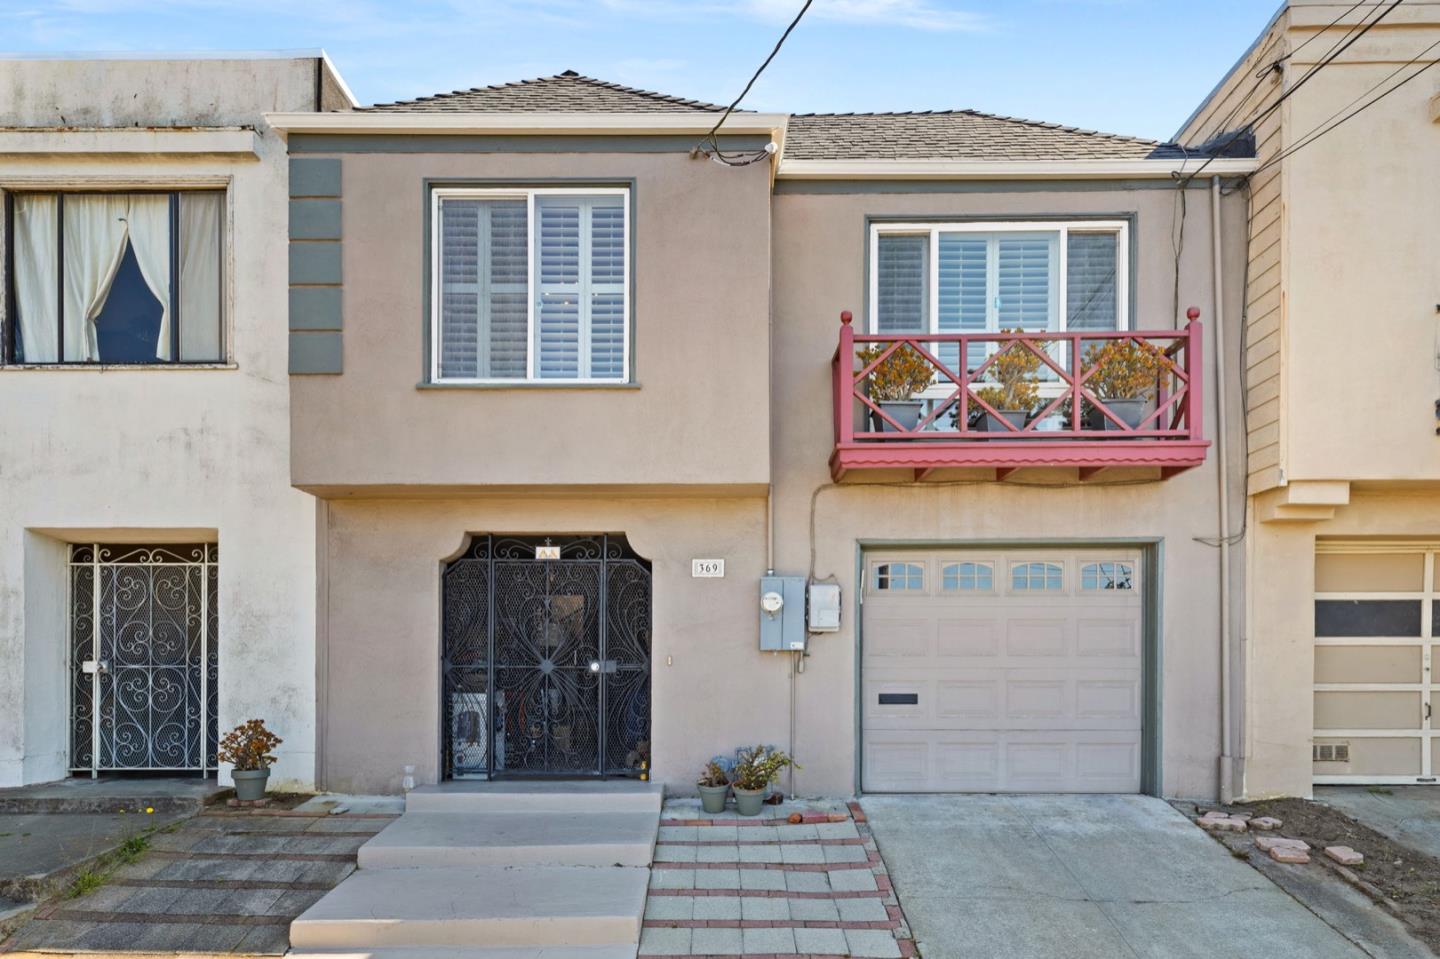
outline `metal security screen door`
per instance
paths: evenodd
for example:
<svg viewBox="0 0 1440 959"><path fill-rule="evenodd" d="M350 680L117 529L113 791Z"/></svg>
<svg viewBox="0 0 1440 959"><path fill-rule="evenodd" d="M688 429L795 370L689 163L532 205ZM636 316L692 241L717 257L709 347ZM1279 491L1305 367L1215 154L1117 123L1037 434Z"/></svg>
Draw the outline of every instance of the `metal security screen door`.
<svg viewBox="0 0 1440 959"><path fill-rule="evenodd" d="M217 578L218 553L216 544L115 545L87 544L70 548L70 662L72 690L71 754L73 771L209 770L216 768L218 651Z"/></svg>
<svg viewBox="0 0 1440 959"><path fill-rule="evenodd" d="M650 766L651 568L618 534L570 538L475 537L464 554L447 565L443 577L443 682L444 752L441 767L453 778L638 776Z"/></svg>

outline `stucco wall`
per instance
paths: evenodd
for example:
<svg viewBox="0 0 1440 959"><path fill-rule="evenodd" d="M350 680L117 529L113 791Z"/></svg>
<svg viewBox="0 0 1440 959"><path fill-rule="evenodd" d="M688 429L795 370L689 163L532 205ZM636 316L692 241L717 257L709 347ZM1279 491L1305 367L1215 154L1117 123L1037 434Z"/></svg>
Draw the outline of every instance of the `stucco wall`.
<svg viewBox="0 0 1440 959"><path fill-rule="evenodd" d="M766 164L734 169L681 153L513 153L492 145L483 152L343 153L343 375L294 377L294 482L308 490L375 486L718 485L762 488L768 478L766 357L769 273L769 183ZM416 388L429 364L426 356L426 180L633 183L633 387L573 388Z"/></svg>
<svg viewBox="0 0 1440 959"><path fill-rule="evenodd" d="M1117 471L1078 485L1073 471L1024 471L1004 482L992 482L993 470L949 471L918 485L905 473L850 474L840 486L831 486L827 463L831 447L831 366L842 309L853 310L857 327L864 323L866 217L937 216L1015 218L1072 215L1134 215L1136 240L1134 317L1137 329L1174 328L1172 307L1175 262L1169 239L1176 204L1173 186L1125 189L1078 183L1069 189L971 187L941 192L800 193L790 186L775 199L775 385L777 564L781 571L837 577L847 602L840 633L816 639L799 683L797 750L806 764L802 784L854 782L855 613L857 542L945 542L1161 539L1162 543L1162 788L1167 795L1210 796L1216 794L1220 728L1218 550L1197 540L1217 537L1217 459L1213 445L1205 464L1166 481L1152 471ZM1197 305L1210 325L1206 334L1205 387L1207 438L1217 440L1214 333L1208 191L1192 188L1179 278L1180 312ZM1225 271L1238 277L1244 257L1243 206L1232 196L1223 202ZM1238 527L1244 487L1238 416L1231 414L1232 514ZM1238 353L1239 282L1227 287L1230 363ZM1231 585L1238 589L1243 562L1237 556ZM1238 384L1232 379L1231 410L1238 405Z"/></svg>
<svg viewBox="0 0 1440 959"><path fill-rule="evenodd" d="M271 786L308 787L314 779L314 502L290 486L285 311L286 156L283 141L267 132L259 138L259 157L176 160L156 157L59 160L0 155L0 187L117 189L144 184L227 183L227 335L231 362L204 369L0 369L0 488L0 779L4 786L65 775L69 684L64 616L55 611L65 600L64 542L219 539L220 726L262 716L285 740ZM0 65L0 87L26 123L50 124L45 105L89 104L96 114L66 113L70 122L162 123L259 122L260 109L305 109L313 102L314 60L237 62L188 63L7 61ZM129 96L143 85L144 99Z"/></svg>

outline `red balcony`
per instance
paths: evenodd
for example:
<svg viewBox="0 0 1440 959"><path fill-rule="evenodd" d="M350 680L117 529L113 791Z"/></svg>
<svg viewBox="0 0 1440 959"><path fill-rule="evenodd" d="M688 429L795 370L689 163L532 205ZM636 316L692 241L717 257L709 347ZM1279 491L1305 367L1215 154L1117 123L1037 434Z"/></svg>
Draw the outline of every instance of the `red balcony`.
<svg viewBox="0 0 1440 959"><path fill-rule="evenodd" d="M1209 444L1202 431L1202 325L1192 307L1186 327L1178 330L952 334L859 334L852 328L850 312L843 313L838 347L833 360L835 448L829 464L836 481L855 469L910 469L918 482L941 468L992 468L998 480L1021 468L1074 467L1082 481L1115 467L1154 467L1166 477L1203 463Z"/></svg>

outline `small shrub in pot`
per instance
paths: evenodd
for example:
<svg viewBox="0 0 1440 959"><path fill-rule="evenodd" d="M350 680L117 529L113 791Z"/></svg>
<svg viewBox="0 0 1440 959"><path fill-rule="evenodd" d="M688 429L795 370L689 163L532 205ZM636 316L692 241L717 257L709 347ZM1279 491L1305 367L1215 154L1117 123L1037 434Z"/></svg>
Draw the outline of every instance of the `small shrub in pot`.
<svg viewBox="0 0 1440 959"><path fill-rule="evenodd" d="M272 751L284 741L268 730L262 719L251 719L239 725L225 735L218 746L217 757L220 761L231 764L237 800L252 801L263 799L271 765L277 760Z"/></svg>
<svg viewBox="0 0 1440 959"><path fill-rule="evenodd" d="M730 788L730 773L724 761L717 757L707 763L697 781L697 787L699 791L703 810L708 813L717 814L724 811Z"/></svg>
<svg viewBox="0 0 1440 959"><path fill-rule="evenodd" d="M880 362L865 381L868 396L889 416L907 430L913 430L920 420L924 401L913 398L929 386L936 370L928 360L908 344L902 344ZM863 367L868 366L882 356L891 344L881 343L860 352L858 357ZM872 412L875 428L882 432L896 432L896 427Z"/></svg>
<svg viewBox="0 0 1440 959"><path fill-rule="evenodd" d="M736 799L737 814L744 816L754 816L759 815L770 786L776 781L781 771L788 767L802 768L783 751L770 747L758 745L742 750L731 777L731 787Z"/></svg>
<svg viewBox="0 0 1440 959"><path fill-rule="evenodd" d="M1106 408L1132 429L1137 427L1143 419L1146 408L1156 395L1161 375L1165 368L1165 360L1160 349L1149 342L1127 338L1107 340L1103 345L1093 345L1085 351L1084 366L1095 370L1086 381L1086 387L1098 397ZM1091 427L1112 431L1120 428L1099 411L1091 411Z"/></svg>

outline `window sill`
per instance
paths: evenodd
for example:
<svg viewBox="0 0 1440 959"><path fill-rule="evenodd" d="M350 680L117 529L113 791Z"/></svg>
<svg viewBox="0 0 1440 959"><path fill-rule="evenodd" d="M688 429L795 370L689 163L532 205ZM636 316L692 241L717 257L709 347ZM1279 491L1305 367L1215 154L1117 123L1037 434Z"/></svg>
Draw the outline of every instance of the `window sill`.
<svg viewBox="0 0 1440 959"><path fill-rule="evenodd" d="M416 384L416 390L440 390L525 391L536 390L581 391L587 390L620 391L640 390L641 386L638 382L580 382L546 381L490 382L443 382L422 381Z"/></svg>
<svg viewBox="0 0 1440 959"><path fill-rule="evenodd" d="M0 365L0 373L17 372L57 371L72 372L167 371L211 371L238 370L238 365L234 363L176 363L154 364L54 363L22 364Z"/></svg>

